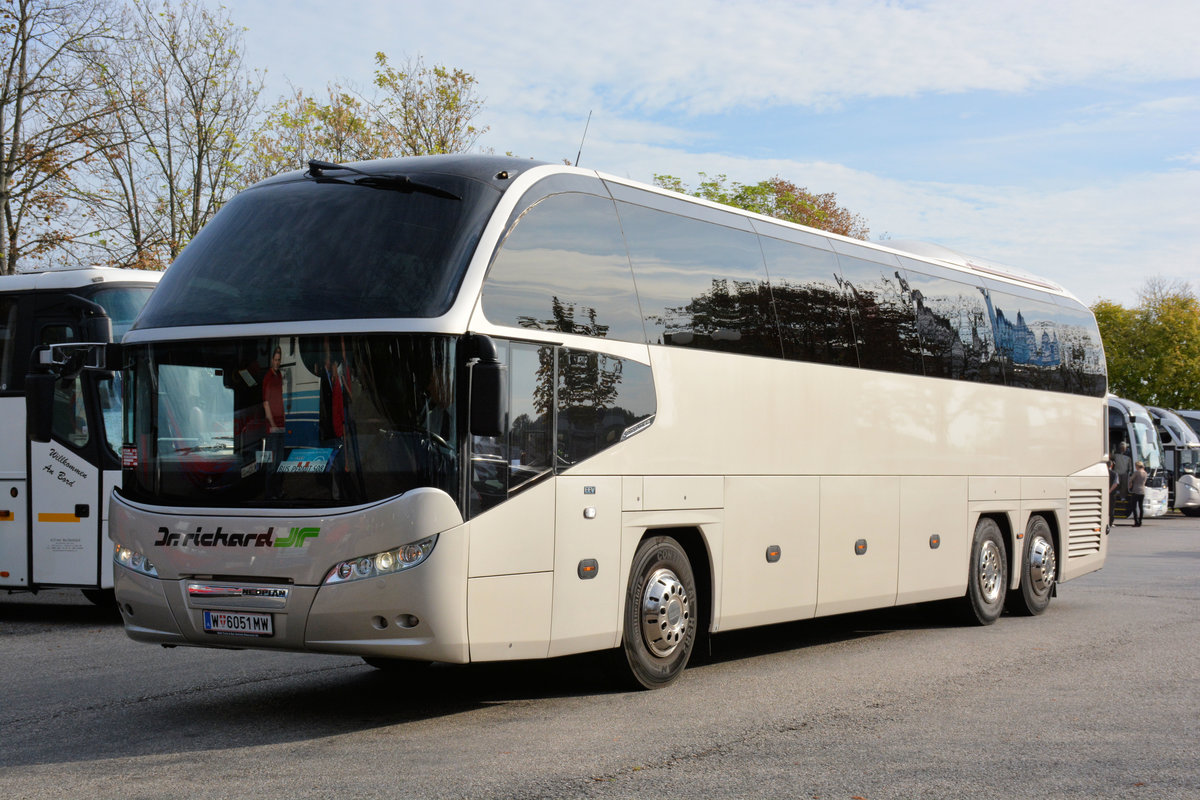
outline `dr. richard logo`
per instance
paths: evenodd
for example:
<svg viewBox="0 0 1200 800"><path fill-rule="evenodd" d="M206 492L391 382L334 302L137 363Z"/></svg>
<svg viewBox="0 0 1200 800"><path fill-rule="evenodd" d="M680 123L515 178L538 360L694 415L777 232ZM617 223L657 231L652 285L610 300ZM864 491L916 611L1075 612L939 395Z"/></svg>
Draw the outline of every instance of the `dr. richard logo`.
<svg viewBox="0 0 1200 800"><path fill-rule="evenodd" d="M155 547L186 547L190 546L211 547L303 547L307 539L319 537L320 529L313 527L291 527L287 535L278 538L274 538L274 527L268 528L265 532L257 533L225 532L220 526L214 532L205 532L199 526L195 532L183 534L170 531L165 525L158 529L159 539L153 543Z"/></svg>

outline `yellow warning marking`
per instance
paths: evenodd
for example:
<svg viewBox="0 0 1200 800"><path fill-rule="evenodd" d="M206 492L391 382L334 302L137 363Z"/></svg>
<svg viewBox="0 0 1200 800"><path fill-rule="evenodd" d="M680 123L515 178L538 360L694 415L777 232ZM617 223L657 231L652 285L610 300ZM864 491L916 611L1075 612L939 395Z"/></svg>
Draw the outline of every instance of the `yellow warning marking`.
<svg viewBox="0 0 1200 800"><path fill-rule="evenodd" d="M0 510L0 521L13 521L15 517L13 512L8 510Z"/></svg>
<svg viewBox="0 0 1200 800"><path fill-rule="evenodd" d="M38 522L45 522L68 523L79 522L80 518L71 513L38 513Z"/></svg>

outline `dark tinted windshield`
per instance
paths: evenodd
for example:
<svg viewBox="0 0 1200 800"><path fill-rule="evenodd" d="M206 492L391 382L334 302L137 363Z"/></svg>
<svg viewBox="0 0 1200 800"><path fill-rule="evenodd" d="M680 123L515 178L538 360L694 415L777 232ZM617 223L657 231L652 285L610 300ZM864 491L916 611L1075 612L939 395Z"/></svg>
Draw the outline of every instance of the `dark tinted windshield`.
<svg viewBox="0 0 1200 800"><path fill-rule="evenodd" d="M458 467L458 429L454 390L454 341L451 337L422 335L341 335L169 343L129 347L131 366L127 371L123 491L133 499L188 505L284 505L291 507L347 505L383 499L420 487L435 487L456 494Z"/></svg>
<svg viewBox="0 0 1200 800"><path fill-rule="evenodd" d="M373 188L339 180L318 182L310 178L258 187L239 194L227 204L175 260L138 321L137 328L320 319L435 317L450 307L481 230L500 196L496 189L462 177L436 174L411 176L442 191L405 191L395 188Z"/></svg>

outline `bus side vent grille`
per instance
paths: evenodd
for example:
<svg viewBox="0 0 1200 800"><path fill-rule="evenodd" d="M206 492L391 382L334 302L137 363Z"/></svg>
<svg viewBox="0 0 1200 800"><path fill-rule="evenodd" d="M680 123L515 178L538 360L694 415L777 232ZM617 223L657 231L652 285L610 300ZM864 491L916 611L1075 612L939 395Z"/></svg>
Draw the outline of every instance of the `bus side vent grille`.
<svg viewBox="0 0 1200 800"><path fill-rule="evenodd" d="M1098 489L1071 489L1070 493L1069 506L1069 530L1067 546L1067 558L1073 558L1098 553L1101 548L1101 539L1104 527L1103 515L1102 492Z"/></svg>

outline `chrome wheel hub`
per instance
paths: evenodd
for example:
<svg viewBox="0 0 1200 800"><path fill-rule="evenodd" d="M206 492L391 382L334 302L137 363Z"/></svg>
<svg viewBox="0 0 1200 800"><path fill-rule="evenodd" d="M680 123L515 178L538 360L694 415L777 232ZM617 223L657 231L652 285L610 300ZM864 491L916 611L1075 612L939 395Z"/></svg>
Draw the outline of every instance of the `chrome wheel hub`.
<svg viewBox="0 0 1200 800"><path fill-rule="evenodd" d="M690 618L690 600L684 586L674 572L665 568L660 568L652 573L646 582L641 599L641 629L644 642L652 654L659 657L667 657L682 643Z"/></svg>
<svg viewBox="0 0 1200 800"><path fill-rule="evenodd" d="M1052 543L1043 537L1037 536L1029 544L1029 576L1031 583L1031 588L1039 595L1043 595L1049 592L1056 579L1056 556Z"/></svg>
<svg viewBox="0 0 1200 800"><path fill-rule="evenodd" d="M996 603L1001 591L1001 584L1002 567L1000 550L994 542L989 540L984 542L980 552L978 567L978 579L981 595L984 602L990 605Z"/></svg>

